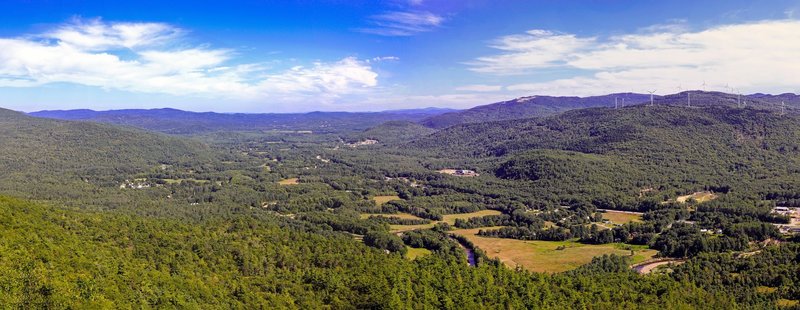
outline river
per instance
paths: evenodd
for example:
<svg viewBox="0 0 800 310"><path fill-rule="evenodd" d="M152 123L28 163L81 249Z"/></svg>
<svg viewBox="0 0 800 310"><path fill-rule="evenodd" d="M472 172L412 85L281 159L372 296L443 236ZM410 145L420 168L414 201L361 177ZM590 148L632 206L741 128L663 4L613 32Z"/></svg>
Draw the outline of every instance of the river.
<svg viewBox="0 0 800 310"><path fill-rule="evenodd" d="M461 241L451 236L451 240L452 239L458 243L459 245L466 253L468 265L472 266L476 266L477 262L475 256L474 251L473 251L462 243Z"/></svg>

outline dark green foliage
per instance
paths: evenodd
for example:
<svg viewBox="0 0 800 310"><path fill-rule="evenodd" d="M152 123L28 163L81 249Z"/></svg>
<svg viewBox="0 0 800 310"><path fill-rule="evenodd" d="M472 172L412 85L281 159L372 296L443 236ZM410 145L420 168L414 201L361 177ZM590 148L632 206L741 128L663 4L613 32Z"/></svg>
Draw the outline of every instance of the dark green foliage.
<svg viewBox="0 0 800 310"><path fill-rule="evenodd" d="M735 306L729 298L711 294L685 283L655 278L610 274L597 270L575 275L542 275L510 270L498 264L486 264L471 269L461 261L431 256L411 262L400 256L365 247L345 235L306 231L283 220L255 215L239 217L231 221L210 220L194 223L181 221L66 210L0 197L0 248L3 254L0 258L0 304L14 308L210 308L412 308L429 307L449 309L513 307L518 308L582 307L589 305L604 307L654 307L679 304L689 307L729 308Z"/></svg>
<svg viewBox="0 0 800 310"><path fill-rule="evenodd" d="M396 143L409 141L435 132L435 130L409 121L389 121L356 134L348 139L354 141L352 142L368 139L376 140L382 143Z"/></svg>
<svg viewBox="0 0 800 310"><path fill-rule="evenodd" d="M615 97L621 100L625 99L630 104L643 102L649 96L641 94L625 93L583 98L577 97L559 97L543 96L523 97L508 101L475 107L464 111L446 113L424 119L420 123L433 128L444 128L460 124L473 123L547 116L574 109L594 107L614 106Z"/></svg>
<svg viewBox="0 0 800 310"><path fill-rule="evenodd" d="M34 116L60 119L89 121L129 126L166 133L187 135L221 131L267 131L272 130L329 132L334 131L340 131L363 130L382 123L395 120L415 121L438 114L451 111L446 109L426 109L352 113L346 112L318 112L290 114L232 114L208 112L204 113L191 112L172 109L163 109L141 110L134 109L130 110L95 111L89 110L45 111L30 113Z"/></svg>

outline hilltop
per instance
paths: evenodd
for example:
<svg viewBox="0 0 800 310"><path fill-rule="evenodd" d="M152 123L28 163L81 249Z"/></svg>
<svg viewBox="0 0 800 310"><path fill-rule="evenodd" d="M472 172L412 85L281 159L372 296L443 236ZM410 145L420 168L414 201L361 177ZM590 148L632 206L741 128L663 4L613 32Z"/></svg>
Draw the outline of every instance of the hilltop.
<svg viewBox="0 0 800 310"><path fill-rule="evenodd" d="M601 96L583 97L530 96L476 107L462 111L441 114L424 119L419 123L432 128L444 128L460 124L501 120L518 119L553 115L562 112L574 109L594 107L606 107L615 105L615 97L622 104L624 98L624 103L629 104L640 103L648 99L649 95L630 93L621 93Z"/></svg>
<svg viewBox="0 0 800 310"><path fill-rule="evenodd" d="M532 180L541 183L537 188L549 188L565 193L579 191L588 196L600 197L609 193L626 192L620 196L636 197L638 191L647 188L685 190L707 186L725 186L735 184L737 190L748 191L750 195L764 195L771 188L799 186L793 176L800 163L800 120L795 116L750 108L742 109L719 105L692 108L668 105L638 105L618 109L600 108L573 110L551 117L501 121L453 126L400 147L404 149L426 150L447 157L497 158L491 167L499 178Z"/></svg>

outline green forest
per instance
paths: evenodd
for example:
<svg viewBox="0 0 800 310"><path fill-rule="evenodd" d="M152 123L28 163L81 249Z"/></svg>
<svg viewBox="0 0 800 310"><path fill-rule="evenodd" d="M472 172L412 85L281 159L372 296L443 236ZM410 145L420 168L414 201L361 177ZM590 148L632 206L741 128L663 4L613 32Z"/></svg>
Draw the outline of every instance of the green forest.
<svg viewBox="0 0 800 310"><path fill-rule="evenodd" d="M97 122L45 119L0 109L0 304L5 308L166 308L427 309L596 309L625 308L712 309L797 308L800 292L800 237L789 230L796 219L774 210L800 206L800 118L765 109L717 104L731 99L710 94L691 108L675 104L627 106L623 108L593 107L595 101L567 103L554 112L518 120L484 111L504 111L502 106L441 114L447 118L471 120L441 126L417 116L370 115L375 125L365 129L349 117L332 118L324 131L307 132L303 127L317 118L283 124L280 129L229 127L219 124L171 132ZM645 274L639 267L662 260L665 264ZM558 267L555 273L536 264L547 259ZM581 262L564 261L579 252ZM474 115L484 115L486 120L474 123ZM155 129L169 124L147 123Z"/></svg>

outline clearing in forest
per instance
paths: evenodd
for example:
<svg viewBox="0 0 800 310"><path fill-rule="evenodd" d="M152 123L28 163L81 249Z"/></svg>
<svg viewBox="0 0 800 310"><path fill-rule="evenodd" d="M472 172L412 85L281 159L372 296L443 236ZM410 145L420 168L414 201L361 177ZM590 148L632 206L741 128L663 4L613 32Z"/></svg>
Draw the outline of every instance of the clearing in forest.
<svg viewBox="0 0 800 310"><path fill-rule="evenodd" d="M299 184L299 179L297 178L288 178L290 179L285 179L278 182L278 184L283 185L295 185Z"/></svg>
<svg viewBox="0 0 800 310"><path fill-rule="evenodd" d="M397 200L401 200L400 196L394 195L389 195L385 196L377 196L373 197L374 203L375 201L376 206L380 206L390 201Z"/></svg>
<svg viewBox="0 0 800 310"><path fill-rule="evenodd" d="M659 259L655 260L645 263L643 262L631 267L640 274L648 274L652 272L662 266L666 266L672 264L677 265L681 264L685 262L685 260L679 259Z"/></svg>
<svg viewBox="0 0 800 310"><path fill-rule="evenodd" d="M419 257L426 256L432 254L432 251L429 250L424 248L417 248L407 247L408 250L406 254L406 258L412 260L413 260Z"/></svg>
<svg viewBox="0 0 800 310"><path fill-rule="evenodd" d="M530 271L553 273L571 270L590 262L593 257L609 254L616 254L622 256L629 256L632 252L625 247L631 247L634 251L632 262L637 263L651 258L657 254L657 250L652 250L642 246L635 246L617 243L611 244L595 245L583 244L572 241L527 241L503 238L493 238L477 236L479 230L495 229L500 227L454 230L453 233L464 236L476 246L486 252L487 256L494 258L498 258L509 267L513 268L518 265Z"/></svg>
<svg viewBox="0 0 800 310"><path fill-rule="evenodd" d="M479 174L472 170L460 169L441 169L436 172L455 176L470 177L474 177L479 176Z"/></svg>
<svg viewBox="0 0 800 310"><path fill-rule="evenodd" d="M680 203L685 203L690 199L692 199L698 203L700 203L716 199L719 196L709 191L704 191L702 192L696 192L692 194L688 195L680 196L676 198L676 201Z"/></svg>
<svg viewBox="0 0 800 310"><path fill-rule="evenodd" d="M631 212L617 211L606 210L602 215L603 219L607 219L615 224L623 224L631 222L642 222L641 215L640 213Z"/></svg>

